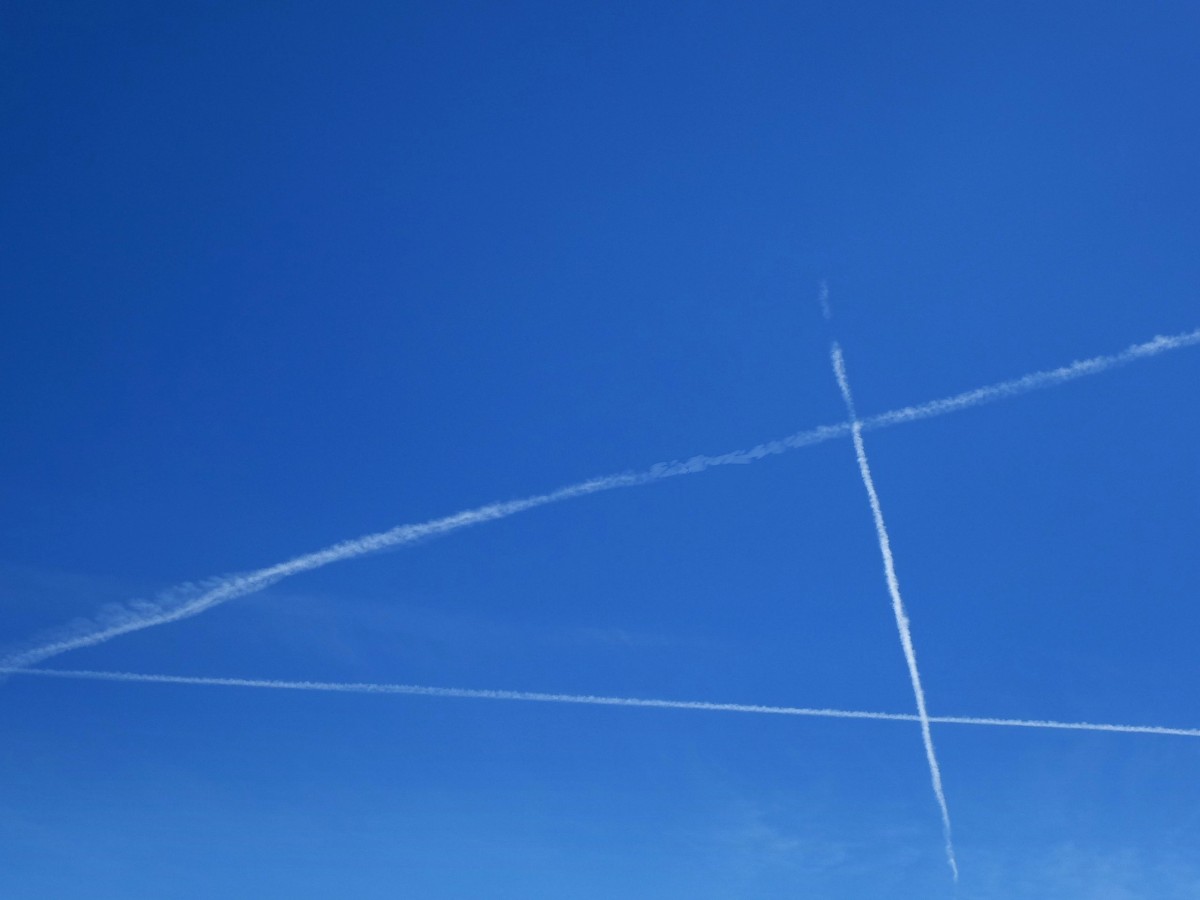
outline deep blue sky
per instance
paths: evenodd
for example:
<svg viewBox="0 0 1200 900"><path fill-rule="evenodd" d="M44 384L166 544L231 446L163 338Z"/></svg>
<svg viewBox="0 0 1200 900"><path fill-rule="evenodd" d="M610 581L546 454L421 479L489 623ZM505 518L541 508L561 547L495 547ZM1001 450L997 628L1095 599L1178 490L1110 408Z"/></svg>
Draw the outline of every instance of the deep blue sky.
<svg viewBox="0 0 1200 900"><path fill-rule="evenodd" d="M0 8L0 367L0 639L13 645L101 606L221 573L256 568L345 538L668 459L737 448L844 417L827 352L840 339L861 413L880 412L1200 326L1199 14L1192 3L349 3L11 3ZM836 897L953 897L917 726L429 699L315 695L15 678L0 686L0 842L6 897ZM53 660L62 667L275 678L365 680L912 712L914 706L851 444L839 440L762 462L578 500L307 575L203 615ZM1186 350L1047 392L867 436L932 712L1198 726L1198 350ZM1200 895L1200 741L936 727L962 873L960 898L1185 898ZM816 295L828 281L834 321L823 321Z"/></svg>

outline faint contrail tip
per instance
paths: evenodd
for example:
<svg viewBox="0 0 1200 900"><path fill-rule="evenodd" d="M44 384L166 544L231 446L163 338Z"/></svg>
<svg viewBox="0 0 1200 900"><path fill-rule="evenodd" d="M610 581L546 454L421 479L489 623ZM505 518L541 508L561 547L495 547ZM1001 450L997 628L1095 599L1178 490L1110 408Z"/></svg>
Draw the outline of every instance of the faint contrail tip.
<svg viewBox="0 0 1200 900"><path fill-rule="evenodd" d="M823 316L826 321L830 321L832 317L832 309L829 300L829 289L827 280L822 279L820 283L818 299L821 306Z"/></svg>

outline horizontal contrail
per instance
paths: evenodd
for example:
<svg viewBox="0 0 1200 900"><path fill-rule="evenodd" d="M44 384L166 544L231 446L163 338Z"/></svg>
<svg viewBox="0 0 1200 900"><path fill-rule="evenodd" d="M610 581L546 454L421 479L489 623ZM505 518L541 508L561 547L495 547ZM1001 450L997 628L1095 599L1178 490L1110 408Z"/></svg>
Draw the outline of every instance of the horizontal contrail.
<svg viewBox="0 0 1200 900"><path fill-rule="evenodd" d="M656 464L647 470L599 477L525 499L495 503L418 524L409 524L340 543L252 572L221 577L198 584L184 584L163 594L153 601L141 600L105 607L93 618L76 622L31 649L15 652L0 661L0 667L26 667L66 652L99 644L128 633L194 616L222 603L263 590L280 580L334 563L568 500L622 487L630 487L727 465L747 464L794 449L811 446L851 434L847 422L809 429L747 449ZM865 431L950 413L1098 373L1120 365L1200 343L1200 329L1170 337L1158 337L1110 356L1102 356L922 404L865 418L860 423Z"/></svg>
<svg viewBox="0 0 1200 900"><path fill-rule="evenodd" d="M251 688L281 690L495 700L740 713L824 718L919 722L916 714L696 701L686 701L502 690L469 689L381 683L355 683L187 676L106 671L15 668L0 668L0 675L155 684ZM1135 734L1200 738L1200 729L1082 722L934 715L929 717L930 723Z"/></svg>
<svg viewBox="0 0 1200 900"><path fill-rule="evenodd" d="M861 478L868 497L899 638L909 674L934 794L940 811L947 861L956 883L960 877L953 843L951 819L944 791L942 777L932 737L925 695L920 676L910 624L903 601L895 568L893 550L862 436L862 426L857 414L841 348L835 341L832 347L831 358L836 380L849 417L855 454Z"/></svg>

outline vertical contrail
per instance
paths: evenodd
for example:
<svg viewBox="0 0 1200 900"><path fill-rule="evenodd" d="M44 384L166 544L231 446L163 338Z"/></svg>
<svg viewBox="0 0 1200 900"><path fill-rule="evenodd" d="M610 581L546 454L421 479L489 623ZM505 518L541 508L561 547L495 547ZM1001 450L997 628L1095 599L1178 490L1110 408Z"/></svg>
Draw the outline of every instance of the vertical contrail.
<svg viewBox="0 0 1200 900"><path fill-rule="evenodd" d="M941 813L947 860L956 883L959 875L953 844L950 817L932 737L924 692L921 682L909 622L899 588L889 536L886 528L878 495L872 477L862 436L862 425L857 416L840 346L835 342L832 348L832 361L837 381L847 409L858 466L869 500L898 631L912 686L934 793Z"/></svg>

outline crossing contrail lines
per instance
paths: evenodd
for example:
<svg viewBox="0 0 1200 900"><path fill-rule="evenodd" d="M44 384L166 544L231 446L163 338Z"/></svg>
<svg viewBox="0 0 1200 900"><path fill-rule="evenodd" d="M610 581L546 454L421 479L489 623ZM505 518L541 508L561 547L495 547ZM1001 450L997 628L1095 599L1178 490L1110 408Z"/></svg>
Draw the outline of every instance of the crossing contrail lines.
<svg viewBox="0 0 1200 900"><path fill-rule="evenodd" d="M932 738L925 696L919 673L909 620L905 610L896 573L890 540L877 491L873 479L851 390L847 378L841 347L835 342L832 348L832 362L837 382L849 416L855 453L862 480L868 496L897 628L912 687L933 789L941 814L947 860L956 883L959 875L953 844L950 815L943 787L941 774Z"/></svg>
<svg viewBox="0 0 1200 900"><path fill-rule="evenodd" d="M698 701L687 701L504 690L472 689L384 683L333 682L167 675L109 671L20 668L0 668L0 675L112 682L246 688L336 693L422 696L426 697L493 700L720 712L841 719L919 722L921 718L916 714ZM1200 738L1200 728L1188 728L1028 719L930 715L929 722L941 724L1115 733Z"/></svg>
<svg viewBox="0 0 1200 900"><path fill-rule="evenodd" d="M105 607L92 619L80 620L56 632L31 648L15 652L0 660L0 667L27 667L71 650L98 645L121 635L191 617L230 600L256 593L286 578L335 563L510 516L544 506L613 489L646 484L672 477L697 473L719 466L748 464L764 458L850 435L851 429L848 423L836 423L803 431L750 448L717 455L697 455L685 460L659 463L646 470L599 477L522 499L494 503L418 524L407 524L347 541L261 569L178 586L151 600L137 600ZM1112 355L1101 356L920 404L865 418L859 422L862 432L939 416L1064 383L1162 353L1200 344L1200 329L1167 337L1157 337Z"/></svg>

